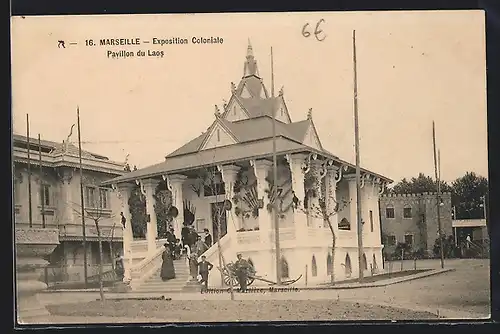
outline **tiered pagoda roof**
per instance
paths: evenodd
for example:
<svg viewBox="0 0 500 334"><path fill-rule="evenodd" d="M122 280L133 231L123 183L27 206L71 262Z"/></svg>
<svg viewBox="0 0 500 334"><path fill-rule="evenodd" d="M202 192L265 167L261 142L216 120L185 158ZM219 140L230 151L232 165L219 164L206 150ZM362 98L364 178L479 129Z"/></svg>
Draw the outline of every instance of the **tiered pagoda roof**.
<svg viewBox="0 0 500 334"><path fill-rule="evenodd" d="M292 122L284 97L283 89L280 90L278 96L271 96L259 75L258 67L253 53L253 49L249 40L243 74L238 86L231 82L231 96L228 103L223 106L222 111L215 105L215 119L208 129L200 135L166 156L164 162L135 171L114 179L106 183L131 181L139 178L150 177L176 172L180 173L206 166L231 163L253 159L271 157L273 150L273 133L272 129L273 117L275 118L276 149L279 155L298 152L313 153L327 157L352 168L352 164L343 161L323 148L312 118L312 114L310 109L306 120ZM391 180L372 172L368 172L387 181Z"/></svg>

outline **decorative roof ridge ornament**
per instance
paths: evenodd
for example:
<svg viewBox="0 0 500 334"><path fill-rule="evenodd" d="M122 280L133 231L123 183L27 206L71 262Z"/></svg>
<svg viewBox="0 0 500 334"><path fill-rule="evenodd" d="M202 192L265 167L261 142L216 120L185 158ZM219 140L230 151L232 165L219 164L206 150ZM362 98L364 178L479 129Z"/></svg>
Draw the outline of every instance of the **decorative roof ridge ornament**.
<svg viewBox="0 0 500 334"><path fill-rule="evenodd" d="M215 106L215 111L214 116L215 114L216 118L219 118L221 115L219 107L216 105Z"/></svg>
<svg viewBox="0 0 500 334"><path fill-rule="evenodd" d="M307 120L311 120L312 122L312 108L309 108L307 115Z"/></svg>
<svg viewBox="0 0 500 334"><path fill-rule="evenodd" d="M231 81L231 91L233 94L236 93L236 86L233 81L232 83Z"/></svg>
<svg viewBox="0 0 500 334"><path fill-rule="evenodd" d="M282 86L279 91L278 97L279 95L280 97L284 95L284 86Z"/></svg>

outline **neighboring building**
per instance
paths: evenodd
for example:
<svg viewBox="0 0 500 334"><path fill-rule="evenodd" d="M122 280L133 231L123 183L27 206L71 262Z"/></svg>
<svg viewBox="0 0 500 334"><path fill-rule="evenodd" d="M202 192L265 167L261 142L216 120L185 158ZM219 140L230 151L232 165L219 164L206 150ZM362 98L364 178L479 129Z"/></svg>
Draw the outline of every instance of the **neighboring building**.
<svg viewBox="0 0 500 334"><path fill-rule="evenodd" d="M171 193L172 203L180 212L173 222L175 233L179 238L183 223L192 221L198 231L207 227L216 242L219 238L223 255L227 262L236 260L237 253L251 259L259 275L276 280L276 266L273 222L269 204L275 201L280 204L280 220L281 275L284 280L302 277L300 283L319 284L330 280L329 276L334 270L337 281L358 275L358 256L356 214L356 188L355 167L324 149L315 127L310 109L305 120L293 122L281 89L277 97L270 95L259 74L251 45L249 44L242 78L238 85L232 84L229 101L220 111L216 106L214 120L208 130L167 156L163 162L124 175L103 184L115 184L121 194L124 214L129 218L128 199L137 183L146 198L146 209L148 214L147 241L133 240L131 228L127 226L124 242L126 258L126 274L134 290L157 273L160 266L163 241L158 239L156 217L154 209L155 195L160 186ZM362 208L364 251L362 264L367 275L382 268L382 249L378 208L379 194L384 185L393 181L385 177L362 168ZM334 258L332 259L332 236L329 228L312 211L321 198L326 198L328 212L333 213L338 202L339 213L330 217L337 237ZM269 195L273 177L272 167L273 145L273 115L275 119L279 194L277 199ZM219 261L218 247L215 242L205 253L208 261L218 265ZM221 275L215 271L210 277L210 285L221 287ZM225 200L231 201L232 205L223 210ZM219 222L222 235L217 235ZM256 280L253 284L267 284Z"/></svg>
<svg viewBox="0 0 500 334"><path fill-rule="evenodd" d="M380 197L380 213L383 237L384 249L385 254L391 254L398 243L405 243L410 246L412 251L422 250L428 255L432 255L435 242L439 235L439 231L437 215L437 197L436 193L424 193L422 194L385 194ZM441 198L440 212L442 228L442 232L446 237L453 236L452 224L451 201L451 193L442 193Z"/></svg>
<svg viewBox="0 0 500 334"><path fill-rule="evenodd" d="M467 239L467 236L470 236L471 241L480 242L489 241L489 236L488 232L486 219L463 219L461 220L454 220L452 222L456 237L456 244L459 245Z"/></svg>
<svg viewBox="0 0 500 334"><path fill-rule="evenodd" d="M31 204L32 228L42 228L44 223L46 228L58 228L60 232L59 239L60 243L52 254L46 273L49 283L55 281L83 281L83 226L81 213L79 159L77 147L70 143L58 143L42 139L40 146L37 139L30 138ZM102 181L124 174L124 164L111 161L106 157L83 150L82 157L84 192L88 269L88 276L97 275L99 256L96 227L93 218L98 218L102 237L105 264L111 264L111 249L114 253L122 251L122 228L120 224L118 199L111 189L99 186ZM15 226L27 228L30 224L28 173L28 142L25 136L13 135L13 174L14 214ZM41 152L41 169L40 166L40 150Z"/></svg>

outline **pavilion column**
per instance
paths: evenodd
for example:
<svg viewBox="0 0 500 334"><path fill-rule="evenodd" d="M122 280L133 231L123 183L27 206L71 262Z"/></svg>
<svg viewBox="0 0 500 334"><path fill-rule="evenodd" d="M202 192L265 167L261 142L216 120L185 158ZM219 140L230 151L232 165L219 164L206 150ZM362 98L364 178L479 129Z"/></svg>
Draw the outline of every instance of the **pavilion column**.
<svg viewBox="0 0 500 334"><path fill-rule="evenodd" d="M307 216L305 212L304 203L305 194L304 179L304 170L307 157L307 154L298 153L300 154L287 154L286 157L290 167L292 182L292 189L294 194L298 199L297 207L294 210L294 225L296 233L296 236L307 235Z"/></svg>
<svg viewBox="0 0 500 334"><path fill-rule="evenodd" d="M64 224L69 223L73 220L74 214L74 209L73 207L75 202L80 202L74 200L72 195L71 186L71 181L73 177L73 171L70 169L64 169L60 175L59 175L61 183L61 199L64 206L63 207L62 219Z"/></svg>
<svg viewBox="0 0 500 334"><path fill-rule="evenodd" d="M167 189L171 192L172 196L172 206L175 206L178 210L178 215L174 219L173 223L174 233L176 237L180 239L182 229L184 221L183 193L183 185L188 176L177 174L173 175L168 175L164 178L167 184Z"/></svg>
<svg viewBox="0 0 500 334"><path fill-rule="evenodd" d="M126 220L124 228L120 220L120 225L123 229L123 248L124 282L127 283L131 281L131 274L132 260L133 258L131 245L132 247L133 237L131 215L129 205L129 200L131 196L133 185L128 183L122 183L116 187L112 187L116 190L119 200L120 198L121 210Z"/></svg>
<svg viewBox="0 0 500 334"><path fill-rule="evenodd" d="M262 200L262 208L259 208L259 215L258 219L259 225L259 229L261 236L261 243L267 243L270 241L269 238L271 228L272 216L267 209L269 203L269 199L265 191L267 182L266 178L268 174L271 170L273 165L271 161L265 160L251 160L250 163L254 169L254 173L257 181L257 196L259 200Z"/></svg>
<svg viewBox="0 0 500 334"><path fill-rule="evenodd" d="M222 180L225 186L225 199L231 201L234 196L234 186L237 176L237 174L241 167L234 165L223 165L216 168L221 172ZM227 220L226 218L227 226L227 234L234 235L237 231L235 218L236 216L234 211L235 207L233 204L231 210L227 212Z"/></svg>
<svg viewBox="0 0 500 334"><path fill-rule="evenodd" d="M326 204L327 212L332 215L330 217L330 222L332 225L334 232L337 237L338 234L338 210L342 210L341 206L342 204L337 202L337 197L336 193L337 185L341 178L340 168L334 165L327 166L326 180L325 178L326 191L325 204ZM325 226L323 227L329 228L329 226Z"/></svg>
<svg viewBox="0 0 500 334"><path fill-rule="evenodd" d="M311 227L318 228L323 226L323 218L321 214L321 210L319 204L320 197L324 195L321 192L322 187L321 186L322 181L326 174L326 167L321 160L314 160L310 162L311 166L310 171L312 173L314 180L314 193L309 199L309 219Z"/></svg>
<svg viewBox="0 0 500 334"><path fill-rule="evenodd" d="M349 195L349 216L350 230L357 233L357 208L356 181L356 177L353 173L349 175L345 175L344 177L347 181L348 183Z"/></svg>
<svg viewBox="0 0 500 334"><path fill-rule="evenodd" d="M157 230L157 219L155 211L155 198L154 196L160 180L152 179L146 179L140 181L141 192L145 196L146 202L146 210L148 219L147 222L147 231L146 236L148 253L150 254L156 250L156 238L158 233Z"/></svg>

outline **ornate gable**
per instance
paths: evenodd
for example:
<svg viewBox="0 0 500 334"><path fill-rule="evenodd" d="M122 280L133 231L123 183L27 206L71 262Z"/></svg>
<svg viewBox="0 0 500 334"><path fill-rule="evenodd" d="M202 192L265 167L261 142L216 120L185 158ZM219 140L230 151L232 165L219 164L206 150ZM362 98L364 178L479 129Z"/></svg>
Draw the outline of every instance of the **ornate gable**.
<svg viewBox="0 0 500 334"><path fill-rule="evenodd" d="M248 119L249 117L248 113L245 110L234 94L233 94L228 104L225 109L225 111L222 117L228 121L232 122L242 120Z"/></svg>
<svg viewBox="0 0 500 334"><path fill-rule="evenodd" d="M241 92L240 96L244 98L249 98L253 97L248 88L246 87L248 86L244 84Z"/></svg>
<svg viewBox="0 0 500 334"><path fill-rule="evenodd" d="M216 121L208 132L207 136L201 146L199 150L213 149L214 148L219 147L236 144L238 140L218 121Z"/></svg>
<svg viewBox="0 0 500 334"><path fill-rule="evenodd" d="M318 150L322 150L322 146L318 135L315 129L314 125L311 120L310 124L309 128L308 128L304 137L303 144L310 147L314 148Z"/></svg>

